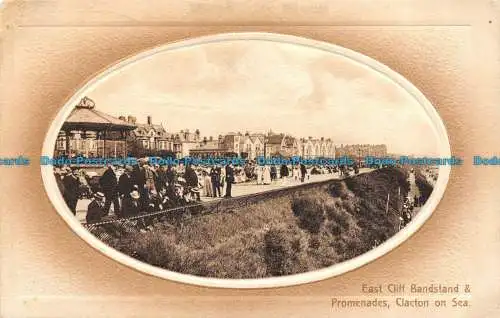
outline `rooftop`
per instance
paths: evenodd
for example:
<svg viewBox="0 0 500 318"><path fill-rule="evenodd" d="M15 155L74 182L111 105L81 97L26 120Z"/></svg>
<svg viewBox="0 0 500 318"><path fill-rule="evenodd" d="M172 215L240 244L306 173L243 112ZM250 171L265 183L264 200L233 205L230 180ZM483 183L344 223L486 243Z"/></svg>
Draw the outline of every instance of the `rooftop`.
<svg viewBox="0 0 500 318"><path fill-rule="evenodd" d="M84 97L75 107L66 120L63 125L62 129L78 129L101 130L132 130L136 128L136 126L120 119L99 111L95 109L95 103L87 97Z"/></svg>

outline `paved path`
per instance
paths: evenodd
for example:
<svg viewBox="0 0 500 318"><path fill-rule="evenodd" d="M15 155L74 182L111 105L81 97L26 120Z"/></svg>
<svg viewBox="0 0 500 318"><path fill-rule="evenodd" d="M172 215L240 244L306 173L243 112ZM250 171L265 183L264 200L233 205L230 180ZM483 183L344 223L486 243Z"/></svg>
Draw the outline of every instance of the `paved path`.
<svg viewBox="0 0 500 318"><path fill-rule="evenodd" d="M417 196L417 198L420 198L420 192L418 186L416 185L415 178L415 173L410 172L408 179L408 180L410 184L410 189L408 193L408 197L411 202L415 201L414 200L414 197ZM421 206L417 206L413 208L412 213L412 217L414 217L419 211Z"/></svg>
<svg viewBox="0 0 500 318"><path fill-rule="evenodd" d="M298 178L296 181L293 177L289 177L285 179L279 179L274 181L270 184L266 185L261 184L257 184L255 180L249 182L233 184L232 193L232 197L238 197L244 195L253 194L265 191L280 189L309 183L318 182L329 180L333 180L342 178L338 173L327 174L311 175L302 182ZM208 202L216 200L220 200L222 198L204 197L202 196L201 198L203 202ZM363 168L358 172L361 174L369 172L373 170L368 168ZM222 192L223 196L225 193L225 188Z"/></svg>
<svg viewBox="0 0 500 318"><path fill-rule="evenodd" d="M332 173L328 174L311 175L302 183L300 179L296 180L292 177L285 178L287 180L279 179L267 185L261 184L257 185L255 180L249 182L233 184L232 191L233 198L245 195L253 194L265 191L280 189L314 182L319 182L329 180L342 179L338 173ZM82 199L78 201L76 218L81 222L85 221L85 218L88 204L90 203L90 199ZM212 202L218 200L222 200L222 198L205 197L201 197L202 202ZM361 168L358 175L361 174L373 171L373 169L367 168ZM114 215L112 206L110 210L110 215ZM225 193L225 187L222 192L223 196Z"/></svg>
<svg viewBox="0 0 500 318"><path fill-rule="evenodd" d="M415 178L415 173L411 173L411 171L408 178L408 180L410 184L410 189L408 193L408 197L412 202L415 196L420 197L420 192L418 186L416 185Z"/></svg>

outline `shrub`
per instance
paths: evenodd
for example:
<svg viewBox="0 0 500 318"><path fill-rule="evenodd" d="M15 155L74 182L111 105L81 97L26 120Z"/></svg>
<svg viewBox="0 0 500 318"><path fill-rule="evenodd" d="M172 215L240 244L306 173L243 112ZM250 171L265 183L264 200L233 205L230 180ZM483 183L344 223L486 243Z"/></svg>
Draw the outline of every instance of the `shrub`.
<svg viewBox="0 0 500 318"><path fill-rule="evenodd" d="M309 241L309 247L314 249L318 249L320 247L321 243L319 238L315 235L311 237Z"/></svg>
<svg viewBox="0 0 500 318"><path fill-rule="evenodd" d="M292 266L291 260L292 256L292 247L288 236L285 230L281 228L272 228L264 235L265 253L265 260L267 265L268 273L275 276L285 275L289 273Z"/></svg>
<svg viewBox="0 0 500 318"><path fill-rule="evenodd" d="M330 194L334 197L339 197L343 199L344 199L348 198L349 194L349 191L344 181L341 181L343 182L331 184L328 189Z"/></svg>
<svg viewBox="0 0 500 318"><path fill-rule="evenodd" d="M298 219L299 227L303 228L309 232L314 234L319 232L323 223L325 219L324 210L324 204L325 198L315 195L310 195L308 196L294 198L292 202L292 210L294 214ZM329 196L324 196L327 198Z"/></svg>
<svg viewBox="0 0 500 318"><path fill-rule="evenodd" d="M132 235L128 241L129 246L123 248L129 251L127 254L131 255L140 260L149 264L174 270L181 270L179 262L181 256L177 250L177 245L173 236L165 235L155 232L147 232L145 233L139 233Z"/></svg>
<svg viewBox="0 0 500 318"><path fill-rule="evenodd" d="M342 227L338 224L334 222L329 222L327 226L327 231L333 235L335 236L339 236L342 232Z"/></svg>
<svg viewBox="0 0 500 318"><path fill-rule="evenodd" d="M286 227L282 226L273 227L266 232L264 236L264 257L267 268L267 274L270 276L278 276L298 273L310 270L308 262L309 258L307 254L308 242L309 236L294 225Z"/></svg>

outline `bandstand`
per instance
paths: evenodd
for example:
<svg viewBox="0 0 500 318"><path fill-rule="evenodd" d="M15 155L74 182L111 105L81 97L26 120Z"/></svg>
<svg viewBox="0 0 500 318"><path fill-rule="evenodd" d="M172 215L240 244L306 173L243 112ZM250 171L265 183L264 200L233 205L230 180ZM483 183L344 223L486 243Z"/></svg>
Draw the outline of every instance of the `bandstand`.
<svg viewBox="0 0 500 318"><path fill-rule="evenodd" d="M128 155L127 142L127 133L137 127L132 124L102 112L95 109L95 104L89 97L84 97L70 114L64 123L60 131L57 141L54 155L69 157L84 156L89 158L102 157L124 157Z"/></svg>

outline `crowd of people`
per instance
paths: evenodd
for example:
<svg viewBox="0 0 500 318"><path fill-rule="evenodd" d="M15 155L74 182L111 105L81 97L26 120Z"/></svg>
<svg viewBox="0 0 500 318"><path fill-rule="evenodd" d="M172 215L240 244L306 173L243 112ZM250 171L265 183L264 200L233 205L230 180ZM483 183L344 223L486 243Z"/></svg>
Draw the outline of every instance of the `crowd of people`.
<svg viewBox="0 0 500 318"><path fill-rule="evenodd" d="M111 206L115 217L124 218L137 215L142 212L153 212L181 206L193 202L200 201L202 196L207 197L232 197L232 187L234 183L253 182L259 185L268 185L281 179L284 184L290 179L299 182L305 182L313 174L318 174L338 172L342 174L345 169L341 167L307 167L303 165L258 165L250 160L245 166L235 166L231 164L224 166L216 165L211 167L186 165L172 166L149 165L147 160L139 160L138 165L117 167L108 165L102 175L92 174L77 167L69 167L55 168L54 172L59 188L68 207L76 215L77 202L82 199L91 199L87 207L86 222L91 223L98 222L110 214Z"/></svg>

